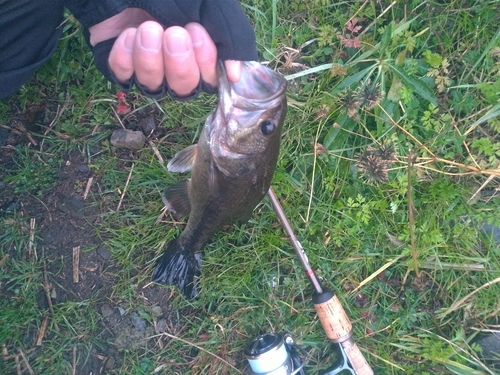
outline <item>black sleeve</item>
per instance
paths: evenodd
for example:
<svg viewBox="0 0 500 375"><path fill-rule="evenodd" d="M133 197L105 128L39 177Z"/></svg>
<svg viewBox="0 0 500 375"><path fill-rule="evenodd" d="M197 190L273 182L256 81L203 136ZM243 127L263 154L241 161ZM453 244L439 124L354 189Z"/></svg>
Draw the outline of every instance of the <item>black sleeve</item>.
<svg viewBox="0 0 500 375"><path fill-rule="evenodd" d="M197 22L204 26L216 45L219 59L224 60L231 59L245 61L258 60L254 31L250 23L239 4L237 0L86 0L68 0L66 5L74 15L84 26L87 42L89 41L88 28L117 14L128 7L140 8L148 12L162 24L165 28L173 26L183 26L190 22ZM96 65L108 80L118 84L108 65L108 56L114 41L107 40L93 47ZM139 89L145 94L149 96L159 97L169 90L166 86L158 93L149 93L138 85ZM200 89L205 89L209 92L215 91L200 82ZM129 89L133 82L128 82L124 85L119 85L124 89ZM198 92L193 92L187 99L195 96Z"/></svg>

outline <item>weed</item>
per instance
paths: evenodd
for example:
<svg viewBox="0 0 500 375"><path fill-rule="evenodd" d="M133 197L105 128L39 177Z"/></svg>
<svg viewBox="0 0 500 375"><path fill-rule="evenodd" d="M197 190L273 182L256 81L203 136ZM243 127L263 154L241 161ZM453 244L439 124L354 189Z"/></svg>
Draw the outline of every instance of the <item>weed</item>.
<svg viewBox="0 0 500 375"><path fill-rule="evenodd" d="M21 194L31 192L37 195L41 195L48 188L52 186L56 183L57 161L52 155L39 155L33 160L30 151L28 147L21 147L14 158L15 163L15 167L10 171L10 175L5 178L5 181L13 184L15 194Z"/></svg>

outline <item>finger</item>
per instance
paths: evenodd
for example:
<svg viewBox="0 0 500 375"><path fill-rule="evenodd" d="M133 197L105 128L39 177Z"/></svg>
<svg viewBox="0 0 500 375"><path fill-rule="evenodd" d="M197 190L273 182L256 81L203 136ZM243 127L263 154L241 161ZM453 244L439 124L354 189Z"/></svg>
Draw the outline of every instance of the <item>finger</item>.
<svg viewBox="0 0 500 375"><path fill-rule="evenodd" d="M143 23L138 27L134 45L133 60L136 78L139 83L148 89L152 93L159 89L163 82L164 75L162 46L163 28L159 23L152 21L148 21Z"/></svg>
<svg viewBox="0 0 500 375"><path fill-rule="evenodd" d="M170 88L173 91L180 97L189 95L198 86L200 78L200 73L196 61L191 38L186 29L176 26L168 28L164 33L163 38L164 64L164 73Z"/></svg>
<svg viewBox="0 0 500 375"><path fill-rule="evenodd" d="M205 28L201 25L197 23L188 23L185 27L191 38L196 62L198 66L202 79L212 87L217 87L217 74L216 70L217 56L217 50L215 45Z"/></svg>
<svg viewBox="0 0 500 375"><path fill-rule="evenodd" d="M229 80L234 83L238 82L241 78L241 74L242 66L241 61L231 60L226 60L225 62L226 72Z"/></svg>
<svg viewBox="0 0 500 375"><path fill-rule="evenodd" d="M134 72L133 51L137 30L134 28L130 28L123 31L118 37L113 45L108 58L109 67L114 74L116 78L120 83L124 83L131 78Z"/></svg>

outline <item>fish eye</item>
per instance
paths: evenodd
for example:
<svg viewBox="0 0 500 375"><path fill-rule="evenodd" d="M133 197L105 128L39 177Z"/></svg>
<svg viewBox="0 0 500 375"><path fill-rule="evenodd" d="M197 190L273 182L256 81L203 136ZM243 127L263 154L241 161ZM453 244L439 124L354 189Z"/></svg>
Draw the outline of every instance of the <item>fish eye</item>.
<svg viewBox="0 0 500 375"><path fill-rule="evenodd" d="M268 120L264 120L261 124L261 131L263 135L271 135L274 131L276 127L276 124L272 121Z"/></svg>

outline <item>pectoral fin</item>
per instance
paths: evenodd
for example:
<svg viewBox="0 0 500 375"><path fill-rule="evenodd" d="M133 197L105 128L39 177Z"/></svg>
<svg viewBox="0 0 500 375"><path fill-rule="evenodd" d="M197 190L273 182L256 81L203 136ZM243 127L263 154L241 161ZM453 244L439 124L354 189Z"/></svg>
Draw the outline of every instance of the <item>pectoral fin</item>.
<svg viewBox="0 0 500 375"><path fill-rule="evenodd" d="M170 161L167 166L168 171L173 172L177 172L181 173L190 171L191 170L197 155L197 143L182 150L175 155Z"/></svg>
<svg viewBox="0 0 500 375"><path fill-rule="evenodd" d="M213 162L211 162L209 166L208 177L208 184L209 190L213 195L217 195L219 191L219 180L218 176L219 172L218 168L215 166Z"/></svg>
<svg viewBox="0 0 500 375"><path fill-rule="evenodd" d="M188 188L190 183L190 179L183 181L168 186L165 190L162 195L162 200L165 205L169 211L180 216L189 216L191 208L188 192Z"/></svg>

